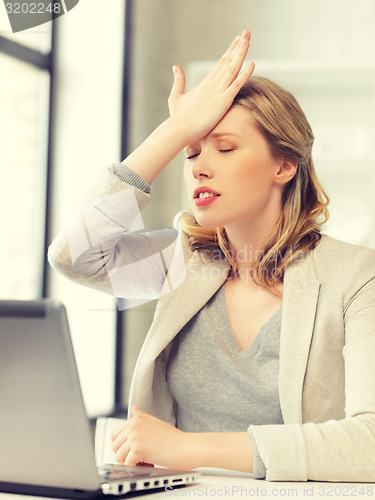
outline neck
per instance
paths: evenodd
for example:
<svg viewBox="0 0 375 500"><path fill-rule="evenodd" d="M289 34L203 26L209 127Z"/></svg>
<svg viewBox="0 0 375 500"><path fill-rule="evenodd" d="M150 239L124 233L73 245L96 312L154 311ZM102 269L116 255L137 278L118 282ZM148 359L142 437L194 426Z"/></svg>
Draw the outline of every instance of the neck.
<svg viewBox="0 0 375 500"><path fill-rule="evenodd" d="M271 235L277 224L281 215L281 206L279 211L274 211L265 219L256 223L253 221L247 221L243 223L237 222L224 227L228 238L230 248L233 254L237 266L238 276L248 281L249 277L256 277L257 273L256 264L261 256L262 250Z"/></svg>

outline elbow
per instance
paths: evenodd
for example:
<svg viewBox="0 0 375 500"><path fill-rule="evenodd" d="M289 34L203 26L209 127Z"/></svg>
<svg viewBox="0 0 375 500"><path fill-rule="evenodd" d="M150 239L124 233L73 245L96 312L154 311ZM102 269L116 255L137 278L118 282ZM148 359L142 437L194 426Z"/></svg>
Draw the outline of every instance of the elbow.
<svg viewBox="0 0 375 500"><path fill-rule="evenodd" d="M59 244L59 240L54 240L48 248L47 259L49 263L52 268L60 273L65 274L69 274L73 270L73 266L68 246Z"/></svg>
<svg viewBox="0 0 375 500"><path fill-rule="evenodd" d="M58 238L51 243L48 249L47 255L47 259L52 268L60 274L69 279L82 285L96 288L100 287L100 281L108 281L105 262L102 255L97 256L93 256L89 253L84 253L73 260L68 242L66 240Z"/></svg>
<svg viewBox="0 0 375 500"><path fill-rule="evenodd" d="M64 233L60 233L51 243L48 248L47 255L47 259L52 268L58 272L68 277L72 277L76 275L82 271L82 270L79 268L83 266L79 264L80 259L74 260L72 255L70 246L66 237Z"/></svg>

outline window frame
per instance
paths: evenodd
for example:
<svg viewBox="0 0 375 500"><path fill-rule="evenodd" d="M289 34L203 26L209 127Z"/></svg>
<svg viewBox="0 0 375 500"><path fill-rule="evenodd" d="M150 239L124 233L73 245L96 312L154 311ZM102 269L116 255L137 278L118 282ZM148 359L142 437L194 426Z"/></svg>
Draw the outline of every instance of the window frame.
<svg viewBox="0 0 375 500"><path fill-rule="evenodd" d="M54 21L52 21L51 36L51 50L46 54L0 35L0 53L7 55L18 61L28 64L39 70L44 70L48 72L50 81L49 89L47 129L47 149L46 153L45 188L46 198L44 208L43 241L42 246L44 256L47 252L50 232L50 196L51 186L52 158L52 142L54 106L54 80L55 28ZM44 258L41 267L41 275L39 281L39 285L38 296L42 298L48 297L48 264Z"/></svg>

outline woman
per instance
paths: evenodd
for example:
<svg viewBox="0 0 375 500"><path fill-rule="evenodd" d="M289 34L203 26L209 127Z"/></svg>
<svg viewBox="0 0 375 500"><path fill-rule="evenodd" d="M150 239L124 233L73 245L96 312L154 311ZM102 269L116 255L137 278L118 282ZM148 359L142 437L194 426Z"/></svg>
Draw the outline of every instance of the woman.
<svg viewBox="0 0 375 500"><path fill-rule="evenodd" d="M160 297L155 317L138 359L131 387L129 421L111 437L118 462L127 464L152 463L175 468L218 467L250 472L256 477L270 480L375 481L375 251L320 236L320 227L326 218L328 201L315 176L311 156L313 136L306 118L292 96L267 80L250 77L255 66L251 64L239 74L248 50L250 32L238 36L209 75L193 90L185 94L182 68L174 67L174 82L169 100L170 117L157 128L146 141L121 164L113 164L92 201L69 219L67 234L61 233L51 245L49 258L52 265L74 281L123 297L139 299ZM155 231L146 238L137 230L143 227L138 213L150 201L150 185L174 156L185 147L186 155L184 173L192 214L180 214L177 219L178 239L168 231Z"/></svg>

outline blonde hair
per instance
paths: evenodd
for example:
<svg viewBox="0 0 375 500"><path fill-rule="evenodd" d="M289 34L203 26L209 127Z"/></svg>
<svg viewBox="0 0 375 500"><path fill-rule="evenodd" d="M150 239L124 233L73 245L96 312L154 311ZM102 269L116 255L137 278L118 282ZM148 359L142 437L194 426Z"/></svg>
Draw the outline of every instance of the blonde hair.
<svg viewBox="0 0 375 500"><path fill-rule="evenodd" d="M321 226L326 222L329 216L327 207L329 200L315 173L311 152L314 139L313 133L305 115L294 97L288 92L266 78L252 77L243 87L235 98L233 105L239 105L249 110L256 123L259 130L266 140L274 158L290 161L298 164L296 174L285 186L282 198L282 213L272 233L255 260L256 281L274 293L278 293L277 286L283 279L286 267L298 257L313 249L320 239ZM182 228L189 236L189 243L192 249L201 252L219 250L228 260L231 266L231 275L236 274L237 268L224 227L202 228L191 213L187 213L182 216Z"/></svg>

